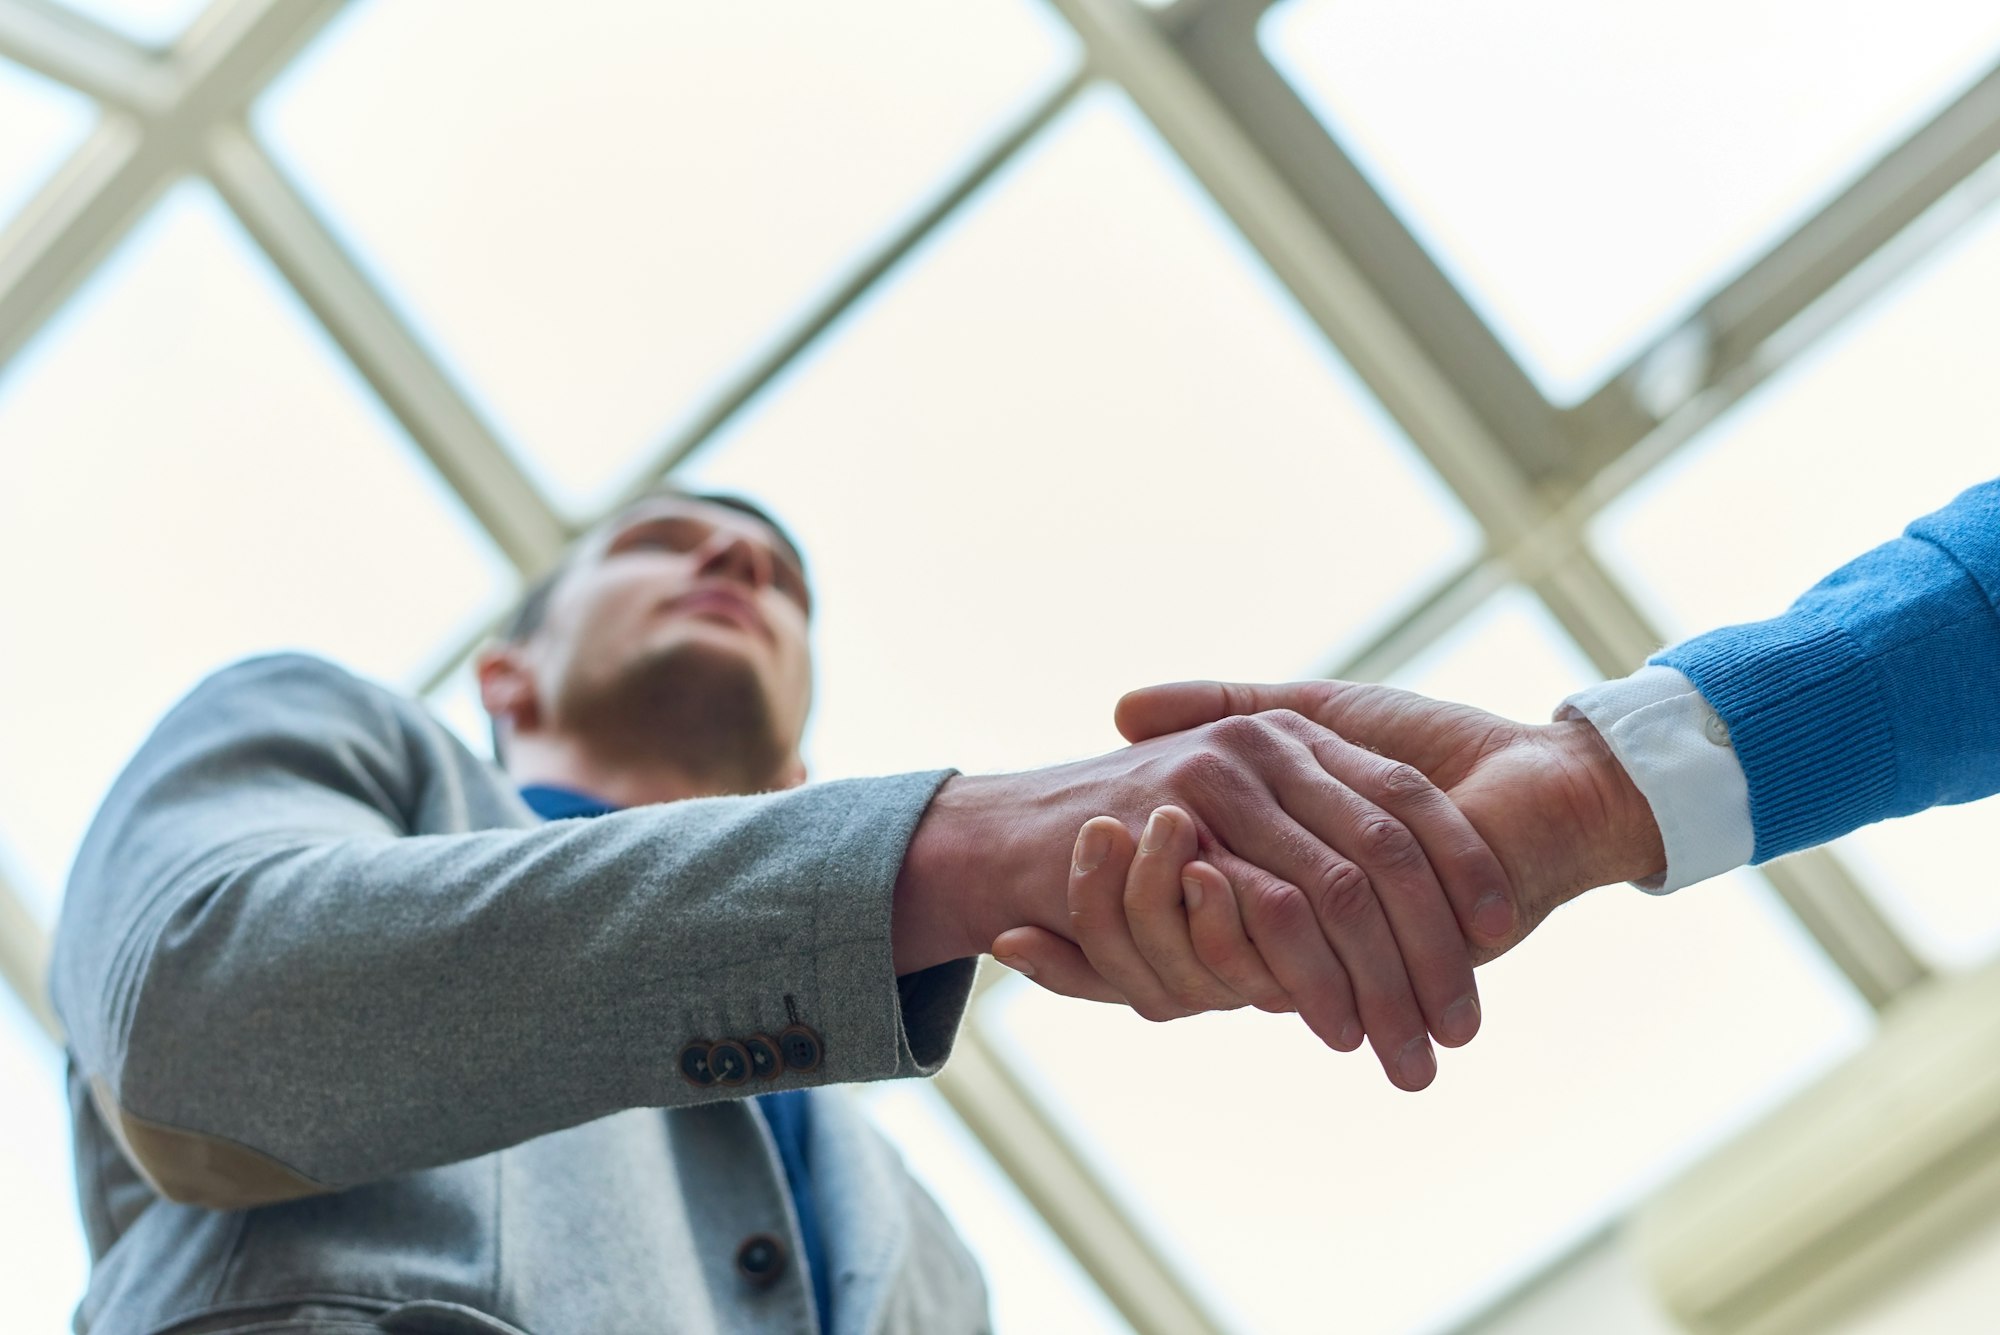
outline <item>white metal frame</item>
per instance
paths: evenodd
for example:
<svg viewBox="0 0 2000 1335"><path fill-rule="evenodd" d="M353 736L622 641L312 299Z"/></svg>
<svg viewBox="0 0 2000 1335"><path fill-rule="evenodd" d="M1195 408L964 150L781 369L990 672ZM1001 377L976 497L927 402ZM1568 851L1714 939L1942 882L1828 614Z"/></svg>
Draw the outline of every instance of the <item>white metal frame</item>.
<svg viewBox="0 0 2000 1335"><path fill-rule="evenodd" d="M1260 51L1255 27L1273 0L1185 0L1159 11L1124 0L1047 0L1084 38L1085 61L755 357L648 462L636 487L669 473L722 428L1098 78L1121 85L1459 496L1484 530L1484 548L1332 673L1366 678L1392 672L1510 582L1531 587L1604 672L1623 673L1659 644L1659 635L1583 541L1584 525L1613 497L1834 326L2000 192L2000 173L1973 174L2000 153L2000 70L1992 72L1574 408L1551 405ZM576 533L248 128L247 111L266 86L341 8L345 0L217 0L172 48L154 52L49 0L0 0L0 55L93 97L101 118L87 140L0 236L0 373L176 179L204 176L524 578L546 570ZM984 1035L976 1010L940 1089L1133 1325L1143 1332L1222 1330ZM1864 997L1881 1007L1924 978L1928 969L1835 856L1820 851L1765 870L1782 897ZM0 975L54 1038L60 1030L45 998L46 929L0 878ZM1678 383L1655 372L1669 354L1696 368ZM470 643L439 659L432 686L462 665ZM1966 205L1951 215L1931 207L1956 188Z"/></svg>

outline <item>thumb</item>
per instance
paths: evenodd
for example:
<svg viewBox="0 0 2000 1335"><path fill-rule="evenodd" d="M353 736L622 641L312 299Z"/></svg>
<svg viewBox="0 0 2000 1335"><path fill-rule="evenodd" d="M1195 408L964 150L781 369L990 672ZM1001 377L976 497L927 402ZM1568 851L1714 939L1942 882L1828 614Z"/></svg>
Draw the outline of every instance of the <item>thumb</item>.
<svg viewBox="0 0 2000 1335"><path fill-rule="evenodd" d="M1101 977L1091 966L1079 946L1041 927L1023 926L1001 933L993 942L991 952L999 962L1058 995L1116 1004L1128 1004L1125 996Z"/></svg>
<svg viewBox="0 0 2000 1335"><path fill-rule="evenodd" d="M1265 685L1196 680L1145 687L1125 694L1116 705L1114 720L1122 736L1133 743L1207 724L1231 716L1286 708L1316 719L1328 704L1331 684L1323 681Z"/></svg>

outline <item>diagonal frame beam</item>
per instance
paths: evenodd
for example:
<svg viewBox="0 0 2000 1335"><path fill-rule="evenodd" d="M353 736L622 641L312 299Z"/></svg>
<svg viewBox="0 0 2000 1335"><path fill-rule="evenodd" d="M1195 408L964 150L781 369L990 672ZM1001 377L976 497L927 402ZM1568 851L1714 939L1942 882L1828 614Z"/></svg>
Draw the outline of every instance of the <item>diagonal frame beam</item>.
<svg viewBox="0 0 2000 1335"><path fill-rule="evenodd" d="M240 114L276 71L337 12L344 0L219 0L180 44L163 57L147 57L103 32L67 19L41 0L0 0L0 53L21 58L58 77L74 78L85 91L111 98L95 133L0 236L0 374L175 180L198 165L196 154L206 127L221 115Z"/></svg>
<svg viewBox="0 0 2000 1335"><path fill-rule="evenodd" d="M88 95L104 106L139 114L158 114L172 103L175 80L166 63L141 46L53 0L5 0L0 5L0 56Z"/></svg>

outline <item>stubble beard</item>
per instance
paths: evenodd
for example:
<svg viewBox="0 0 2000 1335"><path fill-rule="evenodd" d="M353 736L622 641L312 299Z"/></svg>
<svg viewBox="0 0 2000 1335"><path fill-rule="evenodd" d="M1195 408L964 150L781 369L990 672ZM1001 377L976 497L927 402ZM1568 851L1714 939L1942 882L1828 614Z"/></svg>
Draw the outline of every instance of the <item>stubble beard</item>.
<svg viewBox="0 0 2000 1335"><path fill-rule="evenodd" d="M590 739L593 751L623 766L670 766L703 790L718 794L744 794L768 791L778 786L793 747L780 736L771 700L755 668L738 656L702 644L685 642L668 646L629 663L612 679L576 685L559 705L567 729Z"/></svg>

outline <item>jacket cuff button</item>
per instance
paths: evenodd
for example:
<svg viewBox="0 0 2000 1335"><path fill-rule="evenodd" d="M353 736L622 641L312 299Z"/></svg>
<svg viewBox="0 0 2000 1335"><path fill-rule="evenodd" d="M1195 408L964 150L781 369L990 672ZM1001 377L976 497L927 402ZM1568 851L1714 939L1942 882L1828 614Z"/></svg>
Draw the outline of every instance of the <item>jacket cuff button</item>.
<svg viewBox="0 0 2000 1335"><path fill-rule="evenodd" d="M749 1080L752 1066L750 1055L742 1044L733 1040L723 1040L711 1045L707 1055L708 1067L717 1083L729 1087L741 1086Z"/></svg>
<svg viewBox="0 0 2000 1335"><path fill-rule="evenodd" d="M775 1039L763 1033L758 1033L743 1039L742 1043L749 1057L751 1073L760 1080L774 1079L784 1070L784 1063Z"/></svg>
<svg viewBox="0 0 2000 1335"><path fill-rule="evenodd" d="M790 1070L801 1073L811 1072L820 1066L824 1055L823 1042L815 1030L803 1024L792 1024L778 1034L779 1049L786 1067Z"/></svg>
<svg viewBox="0 0 2000 1335"><path fill-rule="evenodd" d="M709 1061L710 1044L698 1040L687 1045L680 1054L679 1065L682 1075L691 1084L698 1087L707 1087L715 1083L715 1076Z"/></svg>

